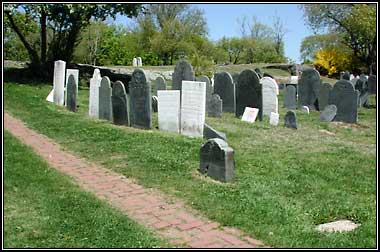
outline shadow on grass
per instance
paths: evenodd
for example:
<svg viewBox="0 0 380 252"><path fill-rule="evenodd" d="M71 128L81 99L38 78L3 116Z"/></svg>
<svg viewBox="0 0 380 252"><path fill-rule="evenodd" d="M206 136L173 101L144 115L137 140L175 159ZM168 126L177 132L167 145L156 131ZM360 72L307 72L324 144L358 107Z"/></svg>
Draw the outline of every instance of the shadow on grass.
<svg viewBox="0 0 380 252"><path fill-rule="evenodd" d="M27 68L5 67L7 68L3 68L4 78L3 82L17 83L36 86L37 85L41 85L41 83L49 83L53 84L52 81L37 75L34 73L28 68Z"/></svg>

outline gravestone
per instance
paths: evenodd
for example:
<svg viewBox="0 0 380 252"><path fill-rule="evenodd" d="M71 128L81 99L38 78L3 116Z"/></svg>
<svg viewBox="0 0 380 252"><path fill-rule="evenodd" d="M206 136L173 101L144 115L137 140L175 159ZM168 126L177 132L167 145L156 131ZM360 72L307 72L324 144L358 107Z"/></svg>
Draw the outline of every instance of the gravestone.
<svg viewBox="0 0 380 252"><path fill-rule="evenodd" d="M206 110L208 109L209 103L211 99L211 95L213 94L213 85L212 87L210 79L206 76L202 76L196 80L200 82L205 82L206 84Z"/></svg>
<svg viewBox="0 0 380 252"><path fill-rule="evenodd" d="M349 79L350 81L356 77L352 74L350 74Z"/></svg>
<svg viewBox="0 0 380 252"><path fill-rule="evenodd" d="M321 121L330 122L334 119L337 113L337 107L333 104L329 104L331 105L327 105L323 110L320 115L320 119Z"/></svg>
<svg viewBox="0 0 380 252"><path fill-rule="evenodd" d="M256 119L259 112L259 109L256 108L246 107L241 119L241 121L244 121L252 123L255 122Z"/></svg>
<svg viewBox="0 0 380 252"><path fill-rule="evenodd" d="M285 127L290 128L297 129L298 127L297 123L297 119L296 115L294 111L288 111L286 114L284 120L285 118Z"/></svg>
<svg viewBox="0 0 380 252"><path fill-rule="evenodd" d="M54 62L54 69L53 90L53 100L55 104L63 106L64 104L64 94L65 76L65 72L66 62L61 60L59 60Z"/></svg>
<svg viewBox="0 0 380 252"><path fill-rule="evenodd" d="M290 84L296 84L297 86L298 82L299 77L297 76L290 76L289 83Z"/></svg>
<svg viewBox="0 0 380 252"><path fill-rule="evenodd" d="M181 108L180 103L180 90L157 90L158 100L158 126L160 130L178 133L180 133L180 112Z"/></svg>
<svg viewBox="0 0 380 252"><path fill-rule="evenodd" d="M357 94L351 84L348 80L339 80L333 87L330 93L329 100L329 104L334 104L337 108L337 113L334 121L340 121L350 123L357 123L357 110L358 98Z"/></svg>
<svg viewBox="0 0 380 252"><path fill-rule="evenodd" d="M332 86L328 83L322 83L322 84L319 90L318 96L318 100L319 110L321 111L328 105L329 99L329 95L332 89Z"/></svg>
<svg viewBox="0 0 380 252"><path fill-rule="evenodd" d="M166 90L166 83L165 79L161 76L158 76L155 81L155 95L157 95L157 91L160 90Z"/></svg>
<svg viewBox="0 0 380 252"><path fill-rule="evenodd" d="M346 72L341 73L341 79L348 80L350 80L350 73L348 71L344 71Z"/></svg>
<svg viewBox="0 0 380 252"><path fill-rule="evenodd" d="M318 71L314 69L308 69L304 70L298 82L298 99L299 107L304 106L308 106L310 110L311 109L317 109L319 108L315 106L318 104L317 99L317 95L318 95L321 82L320 76Z"/></svg>
<svg viewBox="0 0 380 252"><path fill-rule="evenodd" d="M367 89L367 79L364 74L361 74L354 87L355 89L360 91L361 93L366 91Z"/></svg>
<svg viewBox="0 0 380 252"><path fill-rule="evenodd" d="M75 78L76 77L72 74L70 74L67 84L67 101L66 106L68 110L73 112L77 112L77 84Z"/></svg>
<svg viewBox="0 0 380 252"><path fill-rule="evenodd" d="M112 92L111 83L108 77L104 76L101 80L101 82L99 88L99 119L102 119L112 121L112 103L111 98Z"/></svg>
<svg viewBox="0 0 380 252"><path fill-rule="evenodd" d="M137 59L138 58L133 58L133 67L137 67L138 66Z"/></svg>
<svg viewBox="0 0 380 252"><path fill-rule="evenodd" d="M243 114L246 107L256 108L259 109L258 115L258 119L262 122L263 108L262 85L260 84L260 80L258 76L254 71L248 69L241 72L239 76L237 85L236 86L236 106L235 117L239 117Z"/></svg>
<svg viewBox="0 0 380 252"><path fill-rule="evenodd" d="M113 84L112 91L112 98L111 96L112 101L113 121L114 124L119 125L127 125L129 124L128 115L128 103L127 96L124 85L121 81L117 81Z"/></svg>
<svg viewBox="0 0 380 252"><path fill-rule="evenodd" d="M301 111L307 114L311 113L310 112L309 108L307 107L309 106L302 106L301 109Z"/></svg>
<svg viewBox="0 0 380 252"><path fill-rule="evenodd" d="M73 74L77 89L76 92L78 94L79 77L79 70L77 69L66 69L66 77L65 86L67 91L67 87L68 79L71 73L72 74ZM65 97L65 104L67 104L67 92L66 90Z"/></svg>
<svg viewBox="0 0 380 252"><path fill-rule="evenodd" d="M370 94L376 94L377 90L377 76L375 75L370 75L368 78L367 85L368 83L368 90Z"/></svg>
<svg viewBox="0 0 380 252"><path fill-rule="evenodd" d="M234 113L235 111L235 85L232 76L227 72L219 72L221 73L216 73L214 76L214 93L219 95L222 100L223 104L222 109L223 107L223 112L229 112Z"/></svg>
<svg viewBox="0 0 380 252"><path fill-rule="evenodd" d="M137 67L142 67L142 58L141 57L137 57Z"/></svg>
<svg viewBox="0 0 380 252"><path fill-rule="evenodd" d="M290 109L296 109L297 104L296 103L296 89L295 87L291 85L287 85L285 89L284 96L284 107Z"/></svg>
<svg viewBox="0 0 380 252"><path fill-rule="evenodd" d="M356 85L358 80L360 79L358 78L354 77L356 78L350 79L350 81L351 83L356 90Z"/></svg>
<svg viewBox="0 0 380 252"><path fill-rule="evenodd" d="M279 90L281 90L285 89L285 84L284 83L280 83L279 86Z"/></svg>
<svg viewBox="0 0 380 252"><path fill-rule="evenodd" d="M158 100L157 96L153 95L152 98L151 104L152 102L152 108L153 112L157 112L158 110Z"/></svg>
<svg viewBox="0 0 380 252"><path fill-rule="evenodd" d="M273 79L275 78L271 75L265 72L264 71L263 77L269 77Z"/></svg>
<svg viewBox="0 0 380 252"><path fill-rule="evenodd" d="M152 119L151 115L152 111L151 98L151 89L150 84L147 80L144 70L140 69L135 69L132 74L132 78L129 84L130 111L130 124L132 127L146 129L152 129Z"/></svg>
<svg viewBox="0 0 380 252"><path fill-rule="evenodd" d="M207 112L209 117L222 117L222 112L223 106L222 101L219 95L217 94L212 94L212 95L207 108Z"/></svg>
<svg viewBox="0 0 380 252"><path fill-rule="evenodd" d="M89 116L96 117L94 118L99 118L99 90L101 79L102 79L100 73L99 69L95 69L93 75L93 76L90 80L89 102Z"/></svg>
<svg viewBox="0 0 380 252"><path fill-rule="evenodd" d="M278 125L279 121L279 114L277 113L271 112L270 117L270 124L276 126Z"/></svg>
<svg viewBox="0 0 380 252"><path fill-rule="evenodd" d="M185 60L180 60L175 67L174 71L172 75L172 90L182 90L182 81L194 81L195 79L195 75L192 67L190 63Z"/></svg>
<svg viewBox="0 0 380 252"><path fill-rule="evenodd" d="M269 117L271 112L278 113L278 97L277 99L278 91L278 86L274 79L273 79L269 77L264 77L260 80L260 84L262 85L262 96L263 102L262 106L263 114Z"/></svg>
<svg viewBox="0 0 380 252"><path fill-rule="evenodd" d="M206 91L206 84L203 82L187 81L182 81L181 117L181 134L188 136L197 137L203 137L203 133L205 118Z"/></svg>
<svg viewBox="0 0 380 252"><path fill-rule="evenodd" d="M223 139L221 140L227 141L227 139L225 133L221 132L218 131L212 128L212 127L205 123L204 126L204 136L202 136L206 139L217 138Z"/></svg>
<svg viewBox="0 0 380 252"><path fill-rule="evenodd" d="M52 89L49 93L47 97L46 96L46 100L50 102L54 102L53 97L54 93L54 89Z"/></svg>
<svg viewBox="0 0 380 252"><path fill-rule="evenodd" d="M218 138L214 138L208 140L200 149L200 165L199 172L206 174L211 178L223 182L229 182L233 180L234 176L234 168L235 164L234 159L234 152L232 148L223 140Z"/></svg>

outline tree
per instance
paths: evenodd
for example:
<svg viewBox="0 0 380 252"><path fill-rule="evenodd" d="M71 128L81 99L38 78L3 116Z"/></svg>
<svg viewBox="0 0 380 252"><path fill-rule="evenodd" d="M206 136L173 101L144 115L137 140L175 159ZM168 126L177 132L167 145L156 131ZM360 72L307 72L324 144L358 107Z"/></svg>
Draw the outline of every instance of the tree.
<svg viewBox="0 0 380 252"><path fill-rule="evenodd" d="M321 50L329 48L341 48L343 47L348 48L343 44L342 43L342 39L340 35L336 33L328 33L326 34L322 34L312 35L304 38L302 41L300 49L301 57L304 63L311 63L315 58L316 53Z"/></svg>
<svg viewBox="0 0 380 252"><path fill-rule="evenodd" d="M275 45L275 49L278 55L284 55L284 37L287 31L285 30L284 25L280 17L279 16L275 16L273 22L273 36Z"/></svg>
<svg viewBox="0 0 380 252"><path fill-rule="evenodd" d="M326 48L324 49L318 50L315 56L315 61L313 62L317 69L321 71L322 72L327 71L327 74L330 76L334 75L340 72L348 69L351 68L352 60L352 54L348 53L343 53L335 48Z"/></svg>
<svg viewBox="0 0 380 252"><path fill-rule="evenodd" d="M79 35L81 30L89 25L91 19L99 20L103 20L107 17L115 18L117 13L130 17L135 16L141 11L141 4L54 4L8 4L4 5L4 12L6 17L6 21L18 36L28 52L31 63L30 67L38 73L42 74L47 73L49 77L52 68L53 62L58 59L63 60L69 63L72 59L75 47L79 41ZM40 50L29 42L22 31L25 24L18 24L15 20L15 15L19 12L23 12L30 18L37 22L40 32ZM53 34L49 42L48 40L48 30Z"/></svg>
<svg viewBox="0 0 380 252"><path fill-rule="evenodd" d="M377 56L376 29L376 4L350 4L305 4L300 6L304 11L305 18L308 25L315 31L332 31L341 34L343 39L342 42L351 49L355 57L371 71L371 65L376 63Z"/></svg>

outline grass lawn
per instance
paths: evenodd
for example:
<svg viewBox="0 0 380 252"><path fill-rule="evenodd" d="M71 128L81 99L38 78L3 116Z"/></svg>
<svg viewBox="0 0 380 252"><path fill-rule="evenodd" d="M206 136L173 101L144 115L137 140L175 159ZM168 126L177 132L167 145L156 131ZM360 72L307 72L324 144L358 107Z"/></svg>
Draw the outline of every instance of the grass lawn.
<svg viewBox="0 0 380 252"><path fill-rule="evenodd" d="M5 110L25 121L29 127L53 139L72 152L127 176L135 178L144 186L157 188L168 194L183 199L188 205L201 211L209 218L227 226L238 228L273 247L280 248L300 247L309 248L376 248L376 109L359 108L359 121L357 125L329 123L319 121L319 112L312 110L309 116L297 110L299 130L284 128L283 122L286 109L282 108L283 91L280 91L279 102L280 124L276 127L270 127L268 118L253 124L242 122L229 113L224 113L222 118L206 118L206 122L216 129L226 133L229 145L235 150L235 179L233 183L227 184L216 183L197 172L199 165L199 150L204 140L191 138L176 134L157 131L157 112L153 116L153 130L142 130L114 125L108 122L88 118L88 89L79 89L79 113L73 113L44 100L52 87L45 85L31 86L18 83L4 83ZM362 224L359 228L350 233L320 233L314 230L317 224L333 221L343 218ZM375 98L371 96L371 104L375 104Z"/></svg>
<svg viewBox="0 0 380 252"><path fill-rule="evenodd" d="M4 137L4 178L4 248L150 248L169 247L162 240L155 238L151 232L146 230L130 219L89 193L84 192L71 182L68 176L62 174L50 167L28 147L22 144L5 130Z"/></svg>

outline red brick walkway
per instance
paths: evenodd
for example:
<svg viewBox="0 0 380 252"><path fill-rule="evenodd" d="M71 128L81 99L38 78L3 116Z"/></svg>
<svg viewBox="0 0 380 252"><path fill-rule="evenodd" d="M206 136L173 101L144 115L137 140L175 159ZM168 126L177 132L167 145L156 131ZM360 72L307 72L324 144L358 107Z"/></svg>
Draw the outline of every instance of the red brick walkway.
<svg viewBox="0 0 380 252"><path fill-rule="evenodd" d="M167 239L174 244L181 247L200 248L259 248L266 247L262 242L249 237L245 235L240 231L236 229L228 227L222 227L217 223L208 220L192 209L187 208L177 200L168 199L160 193L151 189L146 189L127 178L97 165L90 164L83 159L77 157L67 152L61 150L60 146L45 136L27 128L23 122L4 112L4 122L5 128L24 143L31 146L39 155L46 159L50 166L72 177L84 189L94 193L99 197L107 200L110 204L124 212L132 219L145 226L156 231L156 233Z"/></svg>

